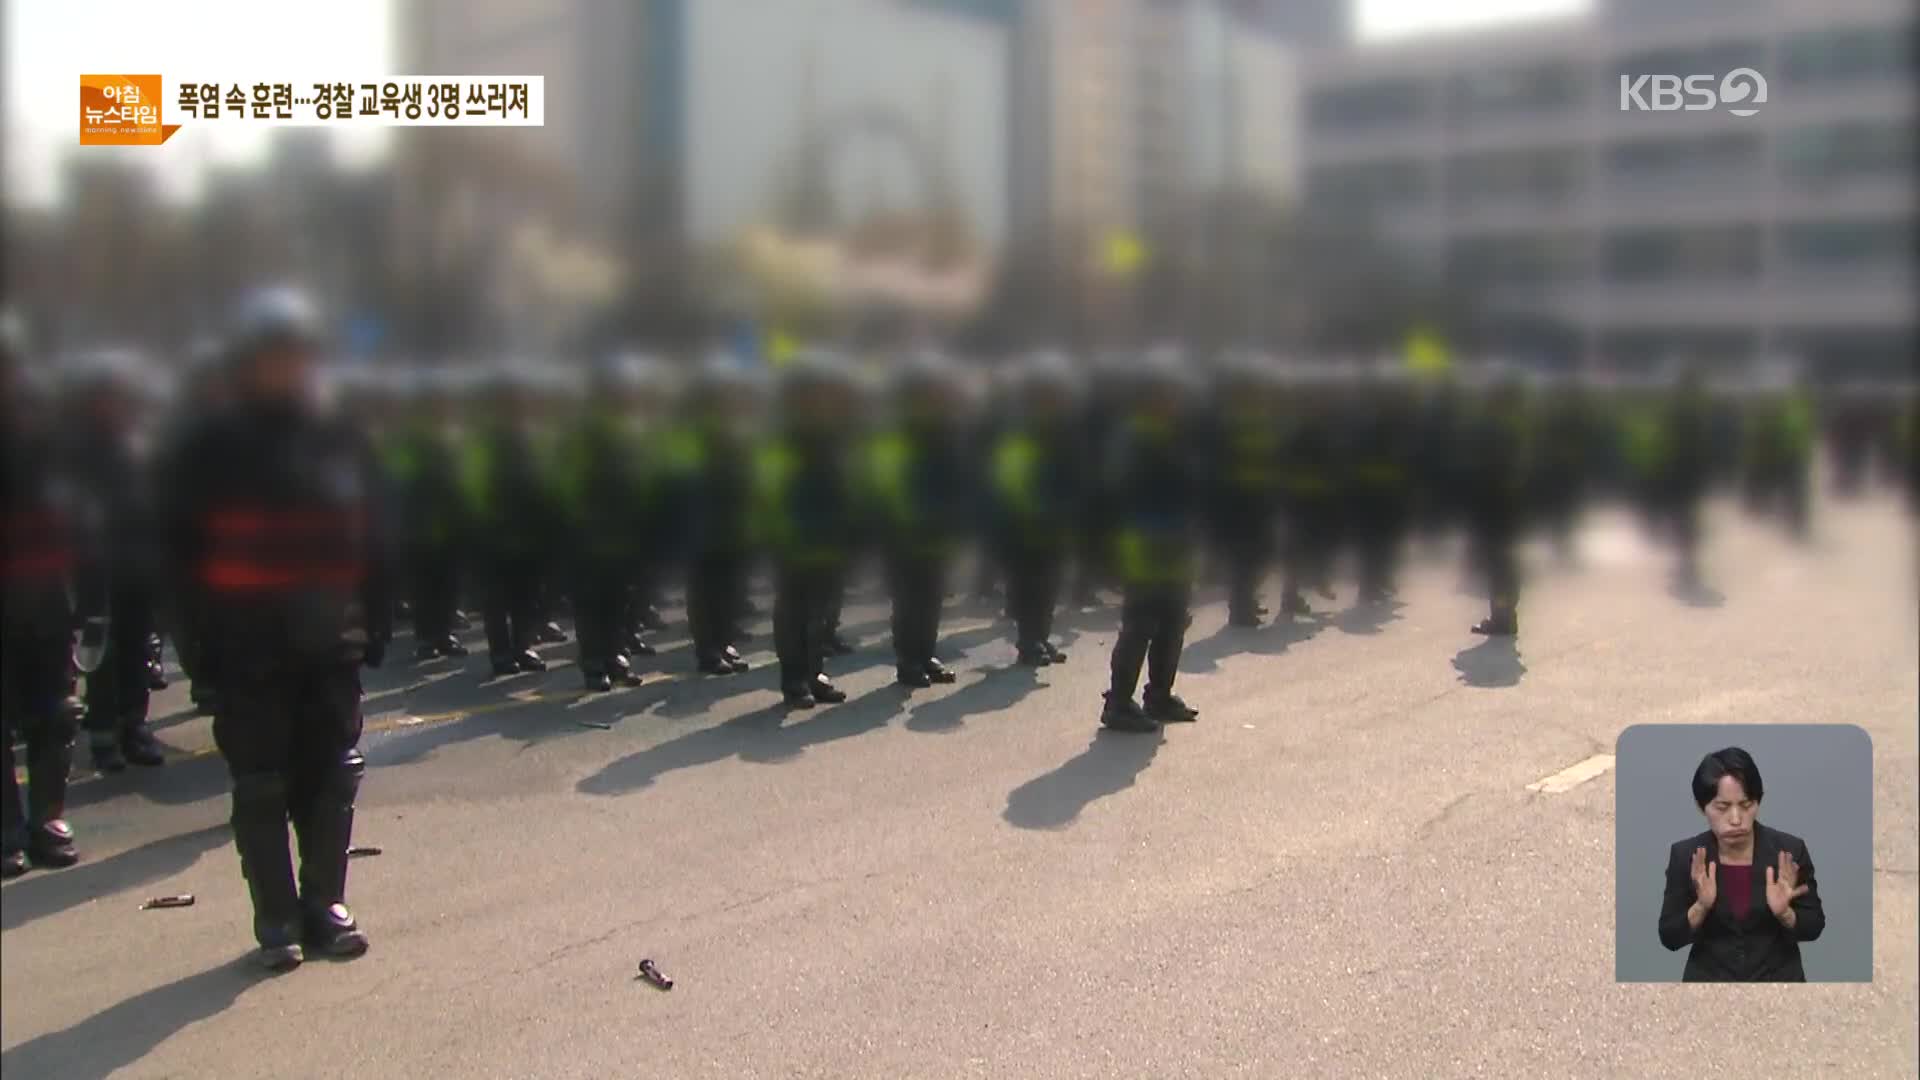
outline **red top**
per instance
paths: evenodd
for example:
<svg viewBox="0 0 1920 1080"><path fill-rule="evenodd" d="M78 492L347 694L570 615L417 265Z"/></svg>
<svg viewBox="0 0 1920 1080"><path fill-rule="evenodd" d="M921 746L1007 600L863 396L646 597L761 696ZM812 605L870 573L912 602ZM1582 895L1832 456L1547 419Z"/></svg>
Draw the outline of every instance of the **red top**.
<svg viewBox="0 0 1920 1080"><path fill-rule="evenodd" d="M1724 899L1735 920L1741 920L1746 917L1751 905L1751 889L1754 869L1752 865L1731 865L1721 862L1717 870L1717 894Z"/></svg>

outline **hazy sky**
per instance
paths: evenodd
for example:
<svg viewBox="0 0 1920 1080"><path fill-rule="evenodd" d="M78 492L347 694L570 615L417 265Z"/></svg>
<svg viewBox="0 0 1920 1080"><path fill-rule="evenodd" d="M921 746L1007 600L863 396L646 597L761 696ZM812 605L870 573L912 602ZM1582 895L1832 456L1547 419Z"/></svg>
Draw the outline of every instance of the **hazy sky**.
<svg viewBox="0 0 1920 1080"><path fill-rule="evenodd" d="M395 73L389 0L332 0L322 5L252 0L189 0L161 5L139 0L5 0L6 201L45 203L53 197L59 159L77 142L77 76L86 72L161 73L170 79L351 78ZM168 197L191 197L204 162L245 162L263 155L267 128L189 123L163 147L87 148L89 155L120 155L153 166ZM1443 5L1430 0L1358 0L1360 30L1369 36L1390 36L1584 8L1587 0L1453 0ZM337 135L338 152L347 161L377 158L390 132L358 128ZM325 57L324 71L313 71L313 57Z"/></svg>

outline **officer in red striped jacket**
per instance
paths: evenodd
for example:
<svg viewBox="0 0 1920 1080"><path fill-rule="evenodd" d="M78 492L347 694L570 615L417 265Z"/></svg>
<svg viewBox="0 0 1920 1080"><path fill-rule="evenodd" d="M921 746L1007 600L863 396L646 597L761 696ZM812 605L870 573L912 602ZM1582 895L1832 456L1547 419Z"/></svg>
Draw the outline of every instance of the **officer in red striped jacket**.
<svg viewBox="0 0 1920 1080"><path fill-rule="evenodd" d="M46 413L27 404L24 332L15 316L0 316L0 666L4 700L0 700L0 874L12 879L33 867L67 867L79 860L63 813L76 723L66 703L73 684L76 500L45 426L35 420ZM24 804L15 769L16 731L25 741L27 779Z"/></svg>
<svg viewBox="0 0 1920 1080"><path fill-rule="evenodd" d="M379 667L391 633L392 577L377 465L368 440L351 419L323 413L311 391L314 361L322 342L318 312L302 292L269 288L244 299L229 345L234 403L189 431L163 472L162 521L178 619L193 629L201 648L200 665L221 693L213 734L233 778L232 827L254 910L254 930L267 968L289 970L310 953L359 956L368 942L343 900L355 799L363 774L360 666ZM288 847L289 821L299 850L298 879Z"/></svg>

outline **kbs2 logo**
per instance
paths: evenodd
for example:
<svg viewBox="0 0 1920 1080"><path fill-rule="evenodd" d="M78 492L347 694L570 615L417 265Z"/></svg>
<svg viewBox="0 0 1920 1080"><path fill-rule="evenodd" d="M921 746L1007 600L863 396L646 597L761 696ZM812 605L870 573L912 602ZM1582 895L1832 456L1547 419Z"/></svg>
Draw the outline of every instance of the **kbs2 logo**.
<svg viewBox="0 0 1920 1080"><path fill-rule="evenodd" d="M1743 67L1731 70L1719 78L1709 75L1678 76L1674 75L1620 75L1620 111L1706 111L1725 106L1733 116L1750 117L1768 100L1768 81L1755 69Z"/></svg>

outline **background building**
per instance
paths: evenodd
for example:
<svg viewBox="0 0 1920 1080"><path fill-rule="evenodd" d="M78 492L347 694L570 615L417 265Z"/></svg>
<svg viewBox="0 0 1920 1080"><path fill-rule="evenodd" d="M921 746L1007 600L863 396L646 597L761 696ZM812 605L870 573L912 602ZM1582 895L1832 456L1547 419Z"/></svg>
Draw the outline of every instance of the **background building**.
<svg viewBox="0 0 1920 1080"><path fill-rule="evenodd" d="M756 0L570 0L558 4L528 0L419 0L408 6L403 49L419 73L538 74L547 79L547 120L544 129L487 132L487 155L529 161L552 176L545 213L578 243L593 245L621 264L632 331L664 330L654 319L683 315L702 257L755 226L830 227L894 212L937 212L984 252L996 250L1008 227L1008 13L954 0L828 0L802 5ZM410 209L432 219L454 188L485 185L483 168L433 169L434 146L448 146L460 132L422 132L420 178Z"/></svg>
<svg viewBox="0 0 1920 1080"><path fill-rule="evenodd" d="M1831 373L1905 368L1915 348L1915 14L1905 0L1755 0L1737 3L1612 0L1589 16L1321 54L1309 65L1306 121L1310 197L1317 213L1365 215L1406 250L1444 267L1449 277L1485 290L1487 343L1552 359L1627 367L1661 363L1677 355L1729 363L1780 351ZM1620 81L1643 74L1721 75L1750 66L1770 81L1770 98L1751 118L1713 111L1622 111Z"/></svg>

